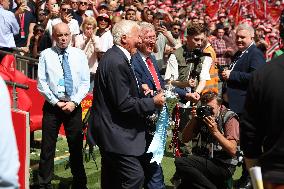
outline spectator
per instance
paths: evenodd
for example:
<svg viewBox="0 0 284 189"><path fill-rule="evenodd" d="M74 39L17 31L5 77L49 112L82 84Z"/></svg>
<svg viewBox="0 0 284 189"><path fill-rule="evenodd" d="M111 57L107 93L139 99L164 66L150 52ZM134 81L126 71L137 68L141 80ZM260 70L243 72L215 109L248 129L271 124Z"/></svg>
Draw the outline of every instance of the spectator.
<svg viewBox="0 0 284 189"><path fill-rule="evenodd" d="M51 188L51 183L53 171L56 143L60 126L63 122L69 148L71 172L73 176L72 188L86 189L87 180L84 168L82 151L83 145L83 135L82 130L83 126L82 119L82 109L80 105L81 101L86 95L90 86L90 77L87 58L83 51L79 50L78 48L70 47L71 35L70 29L66 23L61 22L53 27L53 37L56 42L56 46L45 50L40 54L38 69L38 89L45 98L45 102L43 108L42 135L42 140L39 167L39 182L40 188L48 189Z"/></svg>
<svg viewBox="0 0 284 189"><path fill-rule="evenodd" d="M19 33L19 25L16 19L14 14L12 12L8 11L10 3L9 0L0 0L0 45L0 50L11 52L14 50L12 48L16 47L14 36L15 35ZM19 11L21 10L17 11L20 13Z"/></svg>
<svg viewBox="0 0 284 189"><path fill-rule="evenodd" d="M66 2L62 2L60 6L60 17L49 21L48 26L47 24L47 29L49 33L51 38L52 38L53 32L52 33L53 26L59 23L63 22L67 24L69 26L72 38L76 37L74 36L80 33L79 25L78 24L77 20L73 19L71 5ZM54 45L54 40L53 43Z"/></svg>
<svg viewBox="0 0 284 189"><path fill-rule="evenodd" d="M29 50L33 58L38 58L40 53L44 50L51 47L52 45L50 37L49 37L47 32L45 32L43 25L37 24L34 27L33 32L33 36L30 43Z"/></svg>
<svg viewBox="0 0 284 189"><path fill-rule="evenodd" d="M47 25L51 23L53 19L58 18L59 14L59 5L57 1L58 0L47 0L45 6L46 4L46 10L47 14L46 18L43 23L43 24L46 28L51 27Z"/></svg>
<svg viewBox="0 0 284 189"><path fill-rule="evenodd" d="M106 3L102 3L98 6L98 10L97 8L98 12L98 14L107 14L109 9L107 4Z"/></svg>
<svg viewBox="0 0 284 189"><path fill-rule="evenodd" d="M15 189L19 187L18 180L18 172L20 165L19 161L19 157L16 139L13 126L12 119L10 101L9 92L3 80L0 75L0 86L1 90L0 97L0 116L3 122L1 125L0 140L0 160L1 158L0 165L0 188L5 189Z"/></svg>
<svg viewBox="0 0 284 189"><path fill-rule="evenodd" d="M119 15L120 16L116 15L112 17L111 23L111 27L115 26L114 25L122 20L122 17Z"/></svg>
<svg viewBox="0 0 284 189"><path fill-rule="evenodd" d="M224 25L226 20L226 15L223 13L221 13L221 15L220 13L218 17L219 23L216 24L216 28L218 28L223 27L224 29Z"/></svg>
<svg viewBox="0 0 284 189"><path fill-rule="evenodd" d="M96 33L97 37L98 35L100 39L99 44L101 50L101 54L102 54L112 47L113 45L113 37L111 33L110 26L111 28L111 21L108 15L106 14L102 14L97 17L98 27L98 29ZM101 58L102 55L100 55Z"/></svg>
<svg viewBox="0 0 284 189"><path fill-rule="evenodd" d="M97 52L101 52L99 47L98 45L99 37L95 35L97 26L97 23L94 17L88 17L83 21L82 25L82 29L83 33L79 35L76 36L74 42L74 46L83 50L87 56L90 72L90 83L91 81L90 90L88 91L92 91L94 86L93 85L94 77L97 69L98 63L98 57Z"/></svg>
<svg viewBox="0 0 284 189"><path fill-rule="evenodd" d="M19 34L15 35L14 37L16 45L16 47L20 47L20 48L24 53L28 53L29 51L30 40L33 35L33 27L35 26L36 22L36 18L35 18L33 13L30 10L26 4L25 6L24 0L15 0L16 4L17 4L17 8L16 8L12 11L15 12L15 15L20 27L20 29Z"/></svg>
<svg viewBox="0 0 284 189"><path fill-rule="evenodd" d="M71 7L74 12L78 11L78 4L79 4L78 0L71 0L70 3Z"/></svg>
<svg viewBox="0 0 284 189"><path fill-rule="evenodd" d="M36 18L37 24L43 24L43 23L46 18L46 11L43 9L38 9L37 13L36 14Z"/></svg>
<svg viewBox="0 0 284 189"><path fill-rule="evenodd" d="M211 41L212 47L213 47L215 52L216 52L217 58L217 64L225 67L228 68L227 59L226 60L225 55L227 51L227 49L226 44L223 38L224 34L224 27L222 26L217 26L220 28L217 28L217 38Z"/></svg>
<svg viewBox="0 0 284 189"><path fill-rule="evenodd" d="M166 66L164 60L164 51L166 44L167 44L172 47L173 47L176 45L174 40L170 32L170 30L169 32L165 26L164 17L164 15L163 14L158 12L154 16L153 24L156 30L157 34L157 40L156 44L157 48L157 52L155 53L155 57L157 61L160 71L160 72L164 73L165 71Z"/></svg>
<svg viewBox="0 0 284 189"><path fill-rule="evenodd" d="M127 20L131 20L136 21L137 20L136 16L136 12L137 10L132 4L126 11L125 15L125 19Z"/></svg>
<svg viewBox="0 0 284 189"><path fill-rule="evenodd" d="M81 26L82 23L85 18L87 17L86 12L88 8L88 1L86 0L79 0L78 10L76 12L75 11L73 15L75 20L77 20L79 26Z"/></svg>

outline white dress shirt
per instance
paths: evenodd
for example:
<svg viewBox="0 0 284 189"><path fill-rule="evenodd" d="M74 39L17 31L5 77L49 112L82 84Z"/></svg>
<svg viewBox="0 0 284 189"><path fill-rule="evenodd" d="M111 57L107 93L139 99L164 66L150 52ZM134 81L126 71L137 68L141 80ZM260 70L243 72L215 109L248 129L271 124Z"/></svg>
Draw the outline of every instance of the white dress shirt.
<svg viewBox="0 0 284 189"><path fill-rule="evenodd" d="M0 76L0 90L1 88L0 97L0 116L2 123L1 122L0 143L0 188L11 189L18 188L18 172L20 164L19 163L18 150L15 136L14 129L12 122L10 102L9 94L6 86L2 78Z"/></svg>
<svg viewBox="0 0 284 189"><path fill-rule="evenodd" d="M74 101L79 104L86 95L89 90L90 84L90 75L87 57L82 50L74 47L68 47L66 50L72 76L73 84L73 91L71 96L67 96L64 85L64 77L62 63L62 56L58 47L54 47L46 49L40 55L38 67L38 88L39 92L43 95L48 102L54 105L61 100L70 101Z"/></svg>

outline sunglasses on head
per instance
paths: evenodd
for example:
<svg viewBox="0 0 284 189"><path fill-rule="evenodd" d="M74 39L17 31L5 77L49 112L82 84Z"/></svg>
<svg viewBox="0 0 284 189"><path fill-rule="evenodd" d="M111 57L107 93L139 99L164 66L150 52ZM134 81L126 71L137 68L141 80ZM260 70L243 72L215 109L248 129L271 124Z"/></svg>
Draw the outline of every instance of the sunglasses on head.
<svg viewBox="0 0 284 189"><path fill-rule="evenodd" d="M86 6L88 5L88 2L81 2L78 4Z"/></svg>

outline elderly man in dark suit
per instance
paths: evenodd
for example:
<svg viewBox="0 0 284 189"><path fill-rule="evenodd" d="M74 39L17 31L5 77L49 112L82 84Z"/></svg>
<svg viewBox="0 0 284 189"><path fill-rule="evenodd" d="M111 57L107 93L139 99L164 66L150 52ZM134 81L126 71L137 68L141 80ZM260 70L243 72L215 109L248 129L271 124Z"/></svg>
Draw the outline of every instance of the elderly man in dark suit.
<svg viewBox="0 0 284 189"><path fill-rule="evenodd" d="M152 54L155 47L156 37L155 27L151 24L146 22L140 22L140 33L142 42L137 47L138 51L134 54L132 58L132 62L141 92L141 96L153 96L153 91L157 92L164 88L164 81L160 74L155 57ZM161 165L158 165L156 162L150 163L152 156L152 152L151 154L145 153L143 157L144 162L143 165L145 174L144 189L161 189L165 188L163 174ZM146 125L146 145L147 150L153 138L153 134L155 131L155 125Z"/></svg>
<svg viewBox="0 0 284 189"><path fill-rule="evenodd" d="M227 87L227 92L229 108L231 109L241 117L244 110L244 106L249 80L251 78L252 72L260 67L265 64L265 59L263 54L256 46L253 40L254 38L254 29L250 26L246 24L241 24L237 27L236 34L236 43L238 50L235 55L235 60L231 64L229 70L222 71L222 76L225 81L226 79ZM243 171L242 176L237 183L237 187L248 188L250 187L248 183L248 174L243 163Z"/></svg>
<svg viewBox="0 0 284 189"><path fill-rule="evenodd" d="M112 31L115 45L105 53L99 64L95 79L94 99L92 108L94 125L90 125L91 136L97 143L100 149L102 159L101 184L101 188L106 189L115 189L130 188L137 189L142 187L144 178L144 172L141 163L141 156L144 154L146 146L145 135L145 116L159 108L162 108L165 101L163 92L151 98L140 98L140 92L135 75L130 62L131 54L129 54L135 50L135 46L140 42L139 31L139 27L136 22L128 20L124 20L115 24Z"/></svg>

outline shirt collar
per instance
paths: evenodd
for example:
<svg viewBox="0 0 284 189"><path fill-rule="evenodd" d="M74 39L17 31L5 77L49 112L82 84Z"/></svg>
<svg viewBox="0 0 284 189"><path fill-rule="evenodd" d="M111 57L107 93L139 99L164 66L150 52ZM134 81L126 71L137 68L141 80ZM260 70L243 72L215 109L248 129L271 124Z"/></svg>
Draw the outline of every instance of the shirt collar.
<svg viewBox="0 0 284 189"><path fill-rule="evenodd" d="M143 61L146 62L146 59L151 56L147 56L140 51L138 49L138 52L142 58Z"/></svg>
<svg viewBox="0 0 284 189"><path fill-rule="evenodd" d="M120 49L121 49L129 61L130 63L131 58L131 54L123 47L119 45L115 45Z"/></svg>
<svg viewBox="0 0 284 189"><path fill-rule="evenodd" d="M63 49L59 48L58 46L54 46L54 48L58 54L61 54ZM70 50L69 46L68 44L68 46L65 50L68 55L69 53L69 48Z"/></svg>
<svg viewBox="0 0 284 189"><path fill-rule="evenodd" d="M242 54L246 52L247 52L247 50L254 44L254 40L243 52L242 50Z"/></svg>

